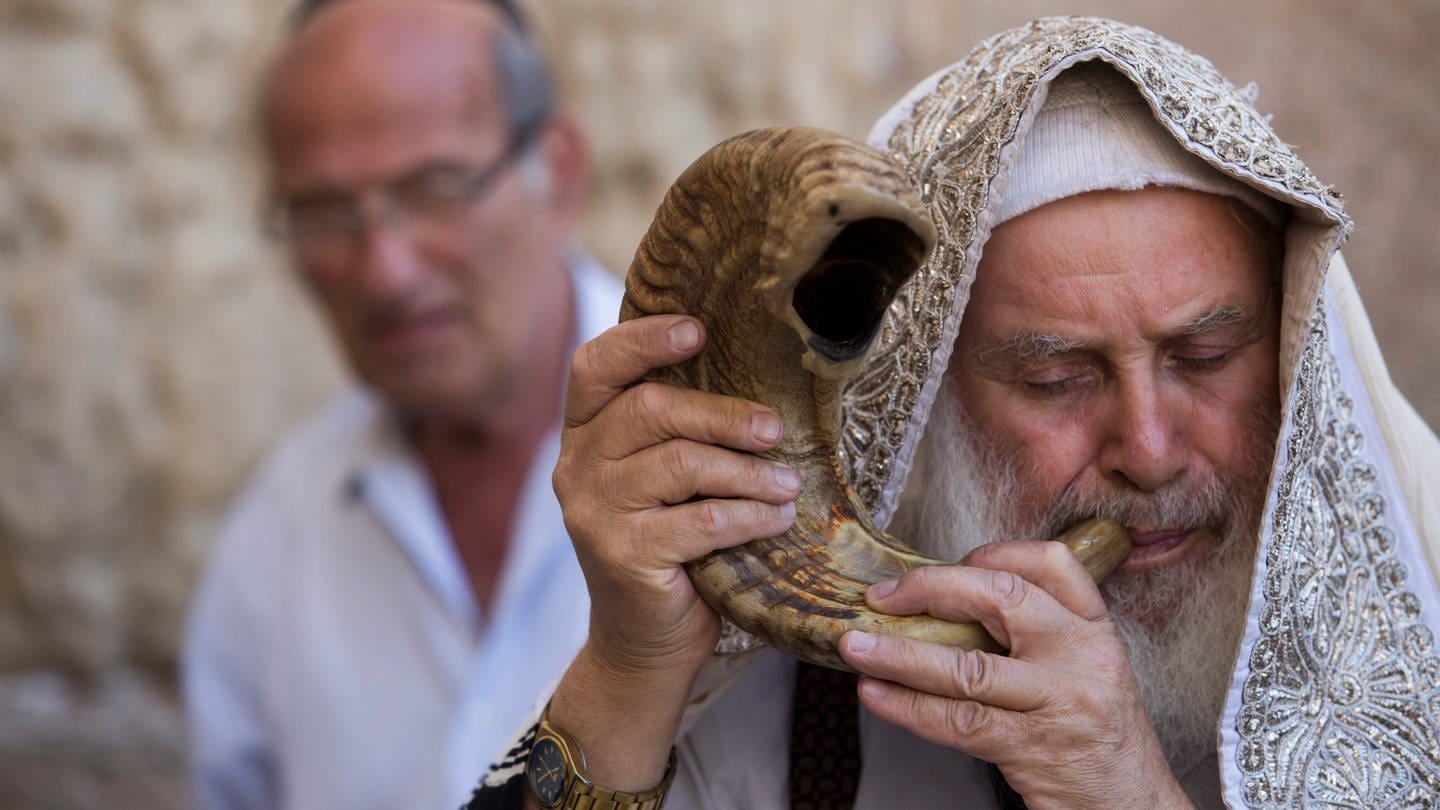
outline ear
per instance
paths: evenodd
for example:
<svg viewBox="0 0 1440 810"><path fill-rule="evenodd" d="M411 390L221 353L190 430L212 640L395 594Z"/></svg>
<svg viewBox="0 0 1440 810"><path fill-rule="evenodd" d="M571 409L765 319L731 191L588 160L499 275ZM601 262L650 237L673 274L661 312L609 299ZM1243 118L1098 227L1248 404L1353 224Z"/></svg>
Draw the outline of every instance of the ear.
<svg viewBox="0 0 1440 810"><path fill-rule="evenodd" d="M582 214L588 187L588 145L578 122L564 111L556 113L546 125L539 145L549 173L548 195L545 204L555 226L560 232L569 233L575 229Z"/></svg>

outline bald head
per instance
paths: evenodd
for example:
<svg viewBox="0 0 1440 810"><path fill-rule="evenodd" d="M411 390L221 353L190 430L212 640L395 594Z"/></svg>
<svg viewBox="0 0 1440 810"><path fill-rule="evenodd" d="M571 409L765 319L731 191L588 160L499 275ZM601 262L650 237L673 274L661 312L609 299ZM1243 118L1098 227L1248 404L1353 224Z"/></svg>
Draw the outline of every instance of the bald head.
<svg viewBox="0 0 1440 810"><path fill-rule="evenodd" d="M471 0L332 0L310 12L274 61L262 98L262 121L272 157L284 158L286 145L313 135L317 121L353 132L370 132L387 120L397 120L440 105L469 124L510 136L529 136L552 112L553 94L546 69L532 42L516 28L512 14L494 3ZM365 96L369 104L348 104L356 96Z"/></svg>
<svg viewBox="0 0 1440 810"><path fill-rule="evenodd" d="M342 0L301 0L292 11L292 23L297 30L306 24L323 9ZM499 8L517 29L525 30L527 26L524 17L515 3L510 0L470 0L471 2L487 4Z"/></svg>

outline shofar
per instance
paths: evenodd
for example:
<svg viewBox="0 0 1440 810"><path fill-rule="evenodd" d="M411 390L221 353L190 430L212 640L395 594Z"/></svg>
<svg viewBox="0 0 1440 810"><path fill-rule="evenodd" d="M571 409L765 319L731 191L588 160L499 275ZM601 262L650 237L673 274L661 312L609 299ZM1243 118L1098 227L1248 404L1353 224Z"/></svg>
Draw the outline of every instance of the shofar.
<svg viewBox="0 0 1440 810"><path fill-rule="evenodd" d="M692 164L667 192L629 270L620 320L658 313L687 313L703 321L709 337L705 350L688 362L654 372L647 379L750 399L774 408L784 423L783 441L764 456L797 468L804 480L794 525L784 535L713 553L687 566L698 593L724 618L789 654L817 664L848 670L835 649L840 634L854 628L975 649L1003 650L978 624L951 623L927 615L890 616L866 608L865 587L920 566L946 563L919 555L876 528L848 483L837 454L841 387L861 366L897 289L917 270L935 243L935 228L901 169L881 152L841 136L809 128L774 128L749 132L718 144ZM1091 520L1062 536L1098 582L1123 560L1131 547L1126 531L1113 523Z"/></svg>

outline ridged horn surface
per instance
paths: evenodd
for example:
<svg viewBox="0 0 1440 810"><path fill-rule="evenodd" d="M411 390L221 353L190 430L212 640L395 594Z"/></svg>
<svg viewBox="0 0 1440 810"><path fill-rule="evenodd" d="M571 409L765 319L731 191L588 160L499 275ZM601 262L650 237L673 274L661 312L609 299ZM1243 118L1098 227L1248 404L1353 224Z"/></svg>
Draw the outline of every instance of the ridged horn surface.
<svg viewBox="0 0 1440 810"><path fill-rule="evenodd" d="M898 166L877 150L833 133L807 128L772 128L748 132L720 143L693 163L667 192L629 270L620 320L658 313L686 313L703 321L709 335L705 350L687 362L655 372L648 379L759 401L776 410L785 425L782 443L764 456L796 468L804 480L793 527L782 536L711 554L688 565L688 573L705 601L740 627L797 658L846 670L835 648L840 634L854 628L975 649L1003 650L978 624L952 623L928 616L891 616L868 610L863 596L868 585L938 561L918 554L876 528L847 482L838 454L841 388L863 362L896 291L914 272L932 249L936 234L927 212ZM1131 548L1127 533L1114 523L1089 520L1062 537L1098 581L1121 563Z"/></svg>

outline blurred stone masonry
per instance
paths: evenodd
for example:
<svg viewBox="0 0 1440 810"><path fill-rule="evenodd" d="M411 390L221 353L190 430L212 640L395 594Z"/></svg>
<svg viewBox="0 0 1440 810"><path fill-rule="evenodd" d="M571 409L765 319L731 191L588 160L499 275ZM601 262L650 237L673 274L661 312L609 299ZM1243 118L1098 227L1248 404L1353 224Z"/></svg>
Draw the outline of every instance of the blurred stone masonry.
<svg viewBox="0 0 1440 810"><path fill-rule="evenodd" d="M342 374L326 337L256 221L264 188L250 125L259 69L283 27L283 0L0 0L0 808L183 807L183 736L173 684L176 647L194 578L226 505L268 445L337 387ZM799 122L863 136L876 116L916 80L951 62L982 37L1042 13L1094 13L1147 25L1211 57L1233 81L1259 83L1259 104L1321 177L1342 189L1359 226L1347 252L1396 378L1431 424L1440 423L1440 230L1435 224L1440 171L1430 152L1439 140L1440 4L1421 0L1366 5L1334 0L1155 5L1142 1L965 3L954 0L738 0L720 4L646 0L529 0L539 32L555 59L564 91L589 128L596 162L587 243L611 269L623 271L666 185L704 148L745 128Z"/></svg>
<svg viewBox="0 0 1440 810"><path fill-rule="evenodd" d="M107 807L167 810L186 806L180 775L183 765L183 731L173 695L152 677L128 673L107 673L102 684L86 689L77 688L73 680L57 672L7 678L0 682L0 806L11 808Z"/></svg>

